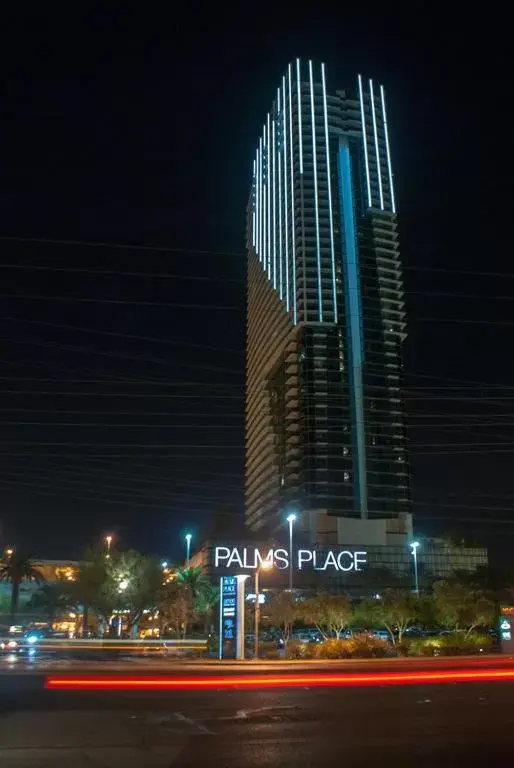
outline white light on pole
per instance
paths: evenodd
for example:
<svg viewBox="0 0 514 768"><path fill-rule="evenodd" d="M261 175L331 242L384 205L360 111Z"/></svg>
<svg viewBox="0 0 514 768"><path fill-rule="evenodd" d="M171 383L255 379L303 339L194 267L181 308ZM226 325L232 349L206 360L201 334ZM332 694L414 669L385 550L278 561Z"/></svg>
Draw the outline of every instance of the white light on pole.
<svg viewBox="0 0 514 768"><path fill-rule="evenodd" d="M259 635L260 613L259 577L261 570L270 570L273 566L273 560L265 559L258 568L255 569L255 582L254 586L255 596L254 632L254 658L259 659Z"/></svg>
<svg viewBox="0 0 514 768"><path fill-rule="evenodd" d="M189 533L185 535L186 545L186 567L189 567L190 557L190 553L192 534Z"/></svg>
<svg viewBox="0 0 514 768"><path fill-rule="evenodd" d="M417 541L415 541L410 544L413 558L414 565L415 585L415 593L419 595L418 567L417 554L417 550L421 544Z"/></svg>
<svg viewBox="0 0 514 768"><path fill-rule="evenodd" d="M245 656L245 580L250 577L246 574L243 575L237 575L237 610L236 645L236 660L244 660Z"/></svg>
<svg viewBox="0 0 514 768"><path fill-rule="evenodd" d="M286 520L289 524L289 589L292 590L293 588L293 524L296 519L296 514L292 513L287 516Z"/></svg>

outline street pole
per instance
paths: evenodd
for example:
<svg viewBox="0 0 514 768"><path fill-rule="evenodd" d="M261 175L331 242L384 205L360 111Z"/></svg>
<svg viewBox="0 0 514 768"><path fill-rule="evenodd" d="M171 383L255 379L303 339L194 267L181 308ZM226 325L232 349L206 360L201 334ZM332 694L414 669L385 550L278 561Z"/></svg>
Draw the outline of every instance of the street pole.
<svg viewBox="0 0 514 768"><path fill-rule="evenodd" d="M417 550L419 546L419 542L415 541L416 542L412 542L411 546L414 564L415 586L415 594L419 594L418 566L417 554Z"/></svg>
<svg viewBox="0 0 514 768"><path fill-rule="evenodd" d="M259 659L259 634L260 612L259 587L259 580L260 568L256 568L255 573L255 583L254 587L255 595L255 602L254 625L254 659Z"/></svg>
<svg viewBox="0 0 514 768"><path fill-rule="evenodd" d="M293 587L293 524L296 519L296 514L292 513L288 515L287 520L289 524L289 590L292 591Z"/></svg>
<svg viewBox="0 0 514 768"><path fill-rule="evenodd" d="M192 538L191 534L186 534L185 538L186 540L186 567L189 567L190 557L190 552L191 538Z"/></svg>

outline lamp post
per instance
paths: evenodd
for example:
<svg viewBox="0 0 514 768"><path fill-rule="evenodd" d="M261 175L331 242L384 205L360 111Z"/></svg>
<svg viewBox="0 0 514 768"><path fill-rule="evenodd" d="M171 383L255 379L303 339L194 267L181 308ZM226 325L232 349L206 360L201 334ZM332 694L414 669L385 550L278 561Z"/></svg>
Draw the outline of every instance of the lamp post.
<svg viewBox="0 0 514 768"><path fill-rule="evenodd" d="M190 557L190 550L191 544L192 534L188 533L185 535L186 545L186 567L189 567Z"/></svg>
<svg viewBox="0 0 514 768"><path fill-rule="evenodd" d="M420 545L419 541L415 541L410 544L413 558L414 565L415 585L415 593L419 595L418 567L417 554L417 550Z"/></svg>
<svg viewBox="0 0 514 768"><path fill-rule="evenodd" d="M296 519L296 514L292 513L287 516L286 520L289 524L289 590L293 590L293 524Z"/></svg>
<svg viewBox="0 0 514 768"><path fill-rule="evenodd" d="M113 539L112 535L106 535L105 540L107 551L106 557L109 558L110 556L110 552L112 540Z"/></svg>
<svg viewBox="0 0 514 768"><path fill-rule="evenodd" d="M260 613L260 603L259 582L259 578L261 570L268 570L273 567L273 562L270 560L264 560L255 571L255 582L254 586L255 596L254 632L254 658L259 659L259 635Z"/></svg>

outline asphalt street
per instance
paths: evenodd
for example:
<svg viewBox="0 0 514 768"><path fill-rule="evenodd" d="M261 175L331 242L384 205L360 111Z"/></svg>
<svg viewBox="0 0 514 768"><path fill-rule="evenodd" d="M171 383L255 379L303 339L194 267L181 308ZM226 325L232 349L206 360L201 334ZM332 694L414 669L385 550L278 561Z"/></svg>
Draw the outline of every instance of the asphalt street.
<svg viewBox="0 0 514 768"><path fill-rule="evenodd" d="M514 765L514 681L371 687L228 690L149 692L117 691L84 692L44 690L40 675L0 675L0 764L2 768L78 766L141 766L158 768L196 766L250 768L256 767L371 766L438 766L482 766L497 760L503 765Z"/></svg>

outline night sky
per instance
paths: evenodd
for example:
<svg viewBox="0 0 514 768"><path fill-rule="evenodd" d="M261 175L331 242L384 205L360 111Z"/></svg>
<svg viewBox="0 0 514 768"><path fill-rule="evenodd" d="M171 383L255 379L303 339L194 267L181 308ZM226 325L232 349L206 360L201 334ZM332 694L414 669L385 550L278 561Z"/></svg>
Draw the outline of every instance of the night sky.
<svg viewBox="0 0 514 768"><path fill-rule="evenodd" d="M383 15L367 6L367 14L315 15L263 5L233 14L218 6L193 6L189 16L101 11L70 16L5 12L1 58L0 173L0 546L11 544L42 557L68 557L113 530L119 543L178 559L181 534L190 529L199 540L215 513L231 527L242 520L245 290L245 213L256 138L288 61L297 56L326 61L329 89L344 87L360 72L385 84L398 205L409 325L405 369L416 525L421 535L464 531L472 539L490 543L493 535L510 546L514 444L513 309L514 265L506 231L512 194L504 168L512 145L501 134L510 91L508 49L495 19L447 16L446 5L415 2Z"/></svg>

